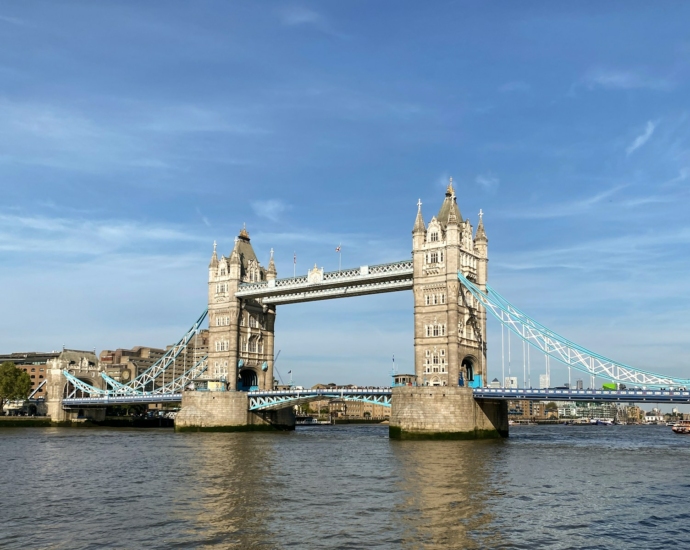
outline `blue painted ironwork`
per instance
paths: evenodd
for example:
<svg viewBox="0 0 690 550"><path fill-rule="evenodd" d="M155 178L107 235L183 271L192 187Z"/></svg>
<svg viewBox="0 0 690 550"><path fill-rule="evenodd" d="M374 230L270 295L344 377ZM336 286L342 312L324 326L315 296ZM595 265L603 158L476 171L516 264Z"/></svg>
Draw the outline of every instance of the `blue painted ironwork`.
<svg viewBox="0 0 690 550"><path fill-rule="evenodd" d="M459 272L458 277L460 281L480 305L490 312L506 327L523 340L558 361L577 370L612 381L634 386L659 388L680 387L690 387L690 380L658 374L632 367L605 357L576 344L537 322L514 306L487 284L485 292Z"/></svg>
<svg viewBox="0 0 690 550"><path fill-rule="evenodd" d="M537 389L495 388L478 388L473 390L473 396L477 399L521 400L544 401L583 401L606 402L620 402L635 403L640 402L663 403L690 403L690 391L677 391L653 389L647 390L601 390Z"/></svg>
<svg viewBox="0 0 690 550"><path fill-rule="evenodd" d="M365 389L354 389L337 388L331 389L283 390L249 392L249 410L266 410L279 409L323 399L343 399L351 401L357 401L381 405L390 407L391 393L391 388Z"/></svg>

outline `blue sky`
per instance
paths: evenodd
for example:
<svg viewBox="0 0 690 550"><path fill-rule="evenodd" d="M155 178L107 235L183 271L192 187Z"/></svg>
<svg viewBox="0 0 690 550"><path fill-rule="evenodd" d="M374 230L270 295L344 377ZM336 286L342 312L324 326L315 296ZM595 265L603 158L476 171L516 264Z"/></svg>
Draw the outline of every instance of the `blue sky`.
<svg viewBox="0 0 690 550"><path fill-rule="evenodd" d="M422 198L426 221L439 209L448 176L455 178L461 212L475 223L482 207L490 246L489 281L497 290L543 323L595 351L649 370L690 377L690 213L688 197L690 186L690 3L582 2L98 2L0 1L0 310L0 351L157 346L173 343L205 308L207 267L214 239L225 254L245 221L257 254L266 263L273 246L280 277L291 275L293 251L302 274L314 264L337 269L336 244L342 243L344 267L409 258L417 198ZM385 384L394 352L401 370L412 370L412 299L410 293L395 294L280 307L277 328L278 368L306 386L321 381ZM500 331L493 325L490 335L490 376L500 373ZM564 371L553 367L553 383L565 381ZM522 372L521 347L512 368Z"/></svg>

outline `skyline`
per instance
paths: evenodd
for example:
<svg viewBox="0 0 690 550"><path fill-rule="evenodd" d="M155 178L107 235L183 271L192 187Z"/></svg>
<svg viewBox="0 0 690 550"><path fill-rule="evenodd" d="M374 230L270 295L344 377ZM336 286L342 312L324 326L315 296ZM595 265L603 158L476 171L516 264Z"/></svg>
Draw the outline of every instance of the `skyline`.
<svg viewBox="0 0 690 550"><path fill-rule="evenodd" d="M689 378L690 292L686 286L690 239L687 210L690 163L687 92L690 45L683 27L690 8L679 1L663 14L641 2L571 5L439 3L432 12L412 3L337 3L264 4L205 2L195 9L173 1L163 10L122 1L99 5L0 2L0 182L0 251L3 319L0 346L3 353L67 348L163 347L176 341L205 307L208 262L215 239L220 253L228 254L244 222L263 266L273 247L279 277L292 276L295 252L298 275L314 265L337 271L336 246L342 245L342 268L407 259L418 198L427 223L440 207L449 176L454 178L461 214L475 225L481 207L489 243L489 284L546 326L595 351L638 368ZM276 335L280 372L293 371L300 385L329 382L381 385L387 382L393 353L401 371L412 369L412 302L408 292L278 308ZM489 379L500 373L500 330L489 321ZM553 368L552 385L563 383L563 372Z"/></svg>

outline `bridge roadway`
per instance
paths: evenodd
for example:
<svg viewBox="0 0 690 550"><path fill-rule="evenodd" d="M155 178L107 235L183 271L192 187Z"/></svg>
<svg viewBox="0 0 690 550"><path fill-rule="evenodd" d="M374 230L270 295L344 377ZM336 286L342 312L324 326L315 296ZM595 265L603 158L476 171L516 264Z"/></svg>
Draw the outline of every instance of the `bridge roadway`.
<svg viewBox="0 0 690 550"><path fill-rule="evenodd" d="M681 403L690 404L690 391L660 390L597 390L587 389L579 390L557 389L476 388L473 391L475 399L553 401L587 401L633 403L649 402L654 403ZM321 389L258 391L248 392L250 410L265 410L278 409L321 399L343 399L366 402L389 406L392 392L391 388L355 389ZM149 404L182 401L182 393L75 398L63 399L63 407L71 408L78 407L100 407L125 404Z"/></svg>

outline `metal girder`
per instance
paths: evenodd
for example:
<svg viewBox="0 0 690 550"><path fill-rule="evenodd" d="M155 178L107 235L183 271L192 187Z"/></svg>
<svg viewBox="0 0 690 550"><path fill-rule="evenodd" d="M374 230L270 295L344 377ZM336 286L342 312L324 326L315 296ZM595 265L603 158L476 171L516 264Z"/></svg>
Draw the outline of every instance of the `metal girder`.
<svg viewBox="0 0 690 550"><path fill-rule="evenodd" d="M390 407L391 393L390 388L374 389L339 389L327 390L323 389L313 390L285 390L249 392L249 410L275 410L313 401L329 399L342 399L376 404Z"/></svg>
<svg viewBox="0 0 690 550"><path fill-rule="evenodd" d="M504 388L478 388L473 390L474 399L498 399L502 400L571 401L620 402L634 403L639 402L670 403L690 403L690 391L650 390L574 390L552 389L526 389Z"/></svg>
<svg viewBox="0 0 690 550"><path fill-rule="evenodd" d="M202 323L208 314L208 308L201 315L194 324L176 344L169 349L164 355L149 368L127 384L123 385L135 391L144 392L149 384L155 387L155 380L165 372L175 361L180 354L187 346L192 339L199 331Z"/></svg>
<svg viewBox="0 0 690 550"><path fill-rule="evenodd" d="M82 407L106 407L111 405L126 404L146 404L176 402L181 402L182 397L182 393L169 393L171 394L143 395L111 396L80 398L66 398L62 400L63 408Z"/></svg>
<svg viewBox="0 0 690 550"><path fill-rule="evenodd" d="M485 292L470 281L459 272L458 277L460 281L470 292L479 303L505 326L523 340L558 361L577 370L612 381L642 387L690 387L690 380L662 375L634 368L607 358L576 344L545 327L515 307L488 285Z"/></svg>
<svg viewBox="0 0 690 550"><path fill-rule="evenodd" d="M47 379L45 379L28 395L27 399L32 399L36 393L38 393L41 389L47 383Z"/></svg>
<svg viewBox="0 0 690 550"><path fill-rule="evenodd" d="M396 262L323 273L317 273L315 278L304 276L241 284L235 296L239 298L248 298L260 300L265 303L284 304L395 291L412 289L413 263L411 259Z"/></svg>

